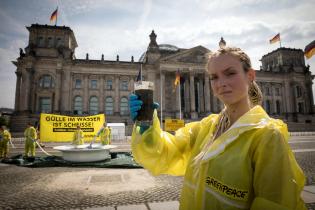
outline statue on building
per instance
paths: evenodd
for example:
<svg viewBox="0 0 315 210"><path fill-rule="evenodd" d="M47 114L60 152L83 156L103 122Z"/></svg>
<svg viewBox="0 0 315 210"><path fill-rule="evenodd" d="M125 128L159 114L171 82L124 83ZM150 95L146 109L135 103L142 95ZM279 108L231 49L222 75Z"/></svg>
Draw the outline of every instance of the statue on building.
<svg viewBox="0 0 315 210"><path fill-rule="evenodd" d="M24 53L22 48L18 48L20 49L20 57L24 57L25 55L25 53Z"/></svg>

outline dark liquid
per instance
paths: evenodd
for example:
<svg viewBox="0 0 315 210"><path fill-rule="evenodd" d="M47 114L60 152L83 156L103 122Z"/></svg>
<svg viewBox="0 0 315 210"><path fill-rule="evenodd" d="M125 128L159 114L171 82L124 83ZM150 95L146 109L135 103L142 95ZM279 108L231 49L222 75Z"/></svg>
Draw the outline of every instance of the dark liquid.
<svg viewBox="0 0 315 210"><path fill-rule="evenodd" d="M154 109L153 108L153 90L147 89L140 89L135 91L135 94L138 95L139 99L143 101L143 104L138 112L137 120L140 121L151 121L152 119Z"/></svg>

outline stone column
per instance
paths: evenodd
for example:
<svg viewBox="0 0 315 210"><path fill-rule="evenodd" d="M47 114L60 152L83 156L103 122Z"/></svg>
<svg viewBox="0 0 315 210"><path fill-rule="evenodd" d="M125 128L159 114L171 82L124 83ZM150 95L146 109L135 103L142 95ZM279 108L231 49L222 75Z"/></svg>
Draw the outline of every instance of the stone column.
<svg viewBox="0 0 315 210"><path fill-rule="evenodd" d="M188 81L189 77L188 75L185 75L184 91L185 98L184 102L185 104L185 112L190 112L190 99L189 101L190 97L189 99L190 94L190 90L189 79Z"/></svg>
<svg viewBox="0 0 315 210"><path fill-rule="evenodd" d="M55 92L54 104L53 111L55 112L59 112L60 110L60 101L61 93L62 77L62 69L56 69L56 75Z"/></svg>
<svg viewBox="0 0 315 210"><path fill-rule="evenodd" d="M62 113L66 113L67 115L67 111L70 111L69 106L69 101L72 100L74 100L70 96L70 89L72 88L70 84L71 84L72 77L71 76L72 72L71 74L69 71L63 71L61 81L61 91L60 108Z"/></svg>
<svg viewBox="0 0 315 210"><path fill-rule="evenodd" d="M307 94L309 101L309 103L307 103L308 110L306 110L306 113L312 114L313 112L313 107L314 101L312 89L312 81L308 81L306 84L306 88Z"/></svg>
<svg viewBox="0 0 315 210"><path fill-rule="evenodd" d="M204 87L203 78L201 77L199 77L199 93L200 111L201 113L205 112L205 102Z"/></svg>
<svg viewBox="0 0 315 210"><path fill-rule="evenodd" d="M105 112L104 99L105 101L104 92L104 77L103 75L98 78L100 79L99 82L100 80L99 85L99 90L100 94L99 101L100 99L99 107L100 105L99 109L99 112L103 113Z"/></svg>
<svg viewBox="0 0 315 210"><path fill-rule="evenodd" d="M15 102L15 111L18 112L20 111L20 97L21 81L22 73L19 71L17 71L15 72L17 77L16 84Z"/></svg>
<svg viewBox="0 0 315 210"><path fill-rule="evenodd" d="M165 94L165 71L161 71L161 76L160 74L161 80L161 84L162 90L161 95L162 93L162 102L163 110L165 110L165 103L166 99Z"/></svg>
<svg viewBox="0 0 315 210"><path fill-rule="evenodd" d="M293 111L292 107L291 94L290 95L291 91L291 88L289 82L290 81L285 80L284 85L284 93L283 91L285 106L284 106L285 108L287 113L292 113Z"/></svg>
<svg viewBox="0 0 315 210"><path fill-rule="evenodd" d="M204 90L205 106L205 112L209 113L210 111L210 92L209 79L209 75L207 74L205 74L205 81Z"/></svg>
<svg viewBox="0 0 315 210"><path fill-rule="evenodd" d="M277 114L276 101L276 97L275 93L276 85L275 83L271 83L272 100L271 100L273 104L271 112L273 115L273 113Z"/></svg>
<svg viewBox="0 0 315 210"><path fill-rule="evenodd" d="M115 87L114 85L115 91L115 95L114 102L115 104L114 109L114 113L119 115L119 109L120 111L119 106L120 106L119 99L119 88L120 90L119 81L119 77L117 74L115 77Z"/></svg>
<svg viewBox="0 0 315 210"><path fill-rule="evenodd" d="M23 111L29 111L30 96L31 83L30 79L31 69L25 69L23 77L23 83L24 83L23 86L24 89L23 94L24 99L23 104ZM25 81L25 84L24 82Z"/></svg>
<svg viewBox="0 0 315 210"><path fill-rule="evenodd" d="M84 84L83 95L83 112L87 113L89 110L88 111L89 106L89 102L88 93L89 84L88 84L89 82L88 75L83 75Z"/></svg>
<svg viewBox="0 0 315 210"><path fill-rule="evenodd" d="M191 112L191 118L193 119L197 119L198 116L197 115L195 107L195 95L194 80L194 72L190 72L190 96Z"/></svg>

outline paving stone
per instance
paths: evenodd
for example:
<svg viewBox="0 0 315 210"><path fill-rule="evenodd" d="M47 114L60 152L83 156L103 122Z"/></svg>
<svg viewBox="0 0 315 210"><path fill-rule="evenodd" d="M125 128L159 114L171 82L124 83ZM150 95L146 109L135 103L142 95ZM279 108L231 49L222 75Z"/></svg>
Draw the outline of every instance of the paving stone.
<svg viewBox="0 0 315 210"><path fill-rule="evenodd" d="M155 203L150 203L148 204L150 208L150 210L178 210L179 208L179 202L177 201L171 201L167 202Z"/></svg>
<svg viewBox="0 0 315 210"><path fill-rule="evenodd" d="M302 191L302 197L305 203L315 203L315 194L313 193L308 192L306 191Z"/></svg>
<svg viewBox="0 0 315 210"><path fill-rule="evenodd" d="M304 189L304 191L306 191L310 193L313 193L315 196L315 185L308 185L310 186L305 186Z"/></svg>
<svg viewBox="0 0 315 210"><path fill-rule="evenodd" d="M86 210L115 210L115 208L113 207L95 207L91 208L86 208Z"/></svg>
<svg viewBox="0 0 315 210"><path fill-rule="evenodd" d="M148 208L143 204L141 205L135 205L119 206L118 205L117 210L148 210Z"/></svg>

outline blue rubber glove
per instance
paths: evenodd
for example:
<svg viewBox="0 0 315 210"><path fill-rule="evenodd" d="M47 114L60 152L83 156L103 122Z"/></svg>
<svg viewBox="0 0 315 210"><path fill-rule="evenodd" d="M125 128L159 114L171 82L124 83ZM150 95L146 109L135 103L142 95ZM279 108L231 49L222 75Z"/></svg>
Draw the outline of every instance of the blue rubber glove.
<svg viewBox="0 0 315 210"><path fill-rule="evenodd" d="M134 122L135 121L138 115L138 111L140 110L143 103L143 101L138 99L138 96L135 94L131 94L129 97L129 106L131 118Z"/></svg>
<svg viewBox="0 0 315 210"><path fill-rule="evenodd" d="M140 98L135 94L131 94L129 97L129 105L131 118L134 122L135 121L138 115L138 111L140 110L143 103L143 101L137 98ZM140 134L143 134L150 126L148 125L140 125ZM154 109L158 109L159 108L159 104L156 102L155 101L152 105L153 110Z"/></svg>

